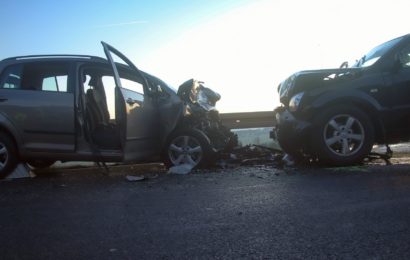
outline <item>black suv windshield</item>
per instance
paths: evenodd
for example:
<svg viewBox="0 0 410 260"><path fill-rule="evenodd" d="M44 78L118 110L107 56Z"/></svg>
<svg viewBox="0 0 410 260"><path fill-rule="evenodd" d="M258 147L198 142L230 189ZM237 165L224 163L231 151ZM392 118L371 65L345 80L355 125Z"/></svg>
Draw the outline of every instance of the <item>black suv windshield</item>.
<svg viewBox="0 0 410 260"><path fill-rule="evenodd" d="M354 67L368 67L372 65L376 62L394 46L400 41L401 41L403 37L399 37L399 38L394 39L384 43L374 48L368 53L358 60L353 66Z"/></svg>

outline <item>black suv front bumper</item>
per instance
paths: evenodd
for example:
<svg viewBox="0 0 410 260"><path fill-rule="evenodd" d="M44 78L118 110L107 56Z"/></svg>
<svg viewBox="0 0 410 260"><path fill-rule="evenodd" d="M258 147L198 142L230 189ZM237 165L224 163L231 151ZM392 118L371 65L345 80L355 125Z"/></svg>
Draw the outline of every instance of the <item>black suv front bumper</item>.
<svg viewBox="0 0 410 260"><path fill-rule="evenodd" d="M311 128L311 123L297 118L288 110L284 107L279 107L274 110L274 125L273 129L270 133L270 138L278 142L284 152L291 154L302 150L306 152L308 148L309 144L309 132Z"/></svg>

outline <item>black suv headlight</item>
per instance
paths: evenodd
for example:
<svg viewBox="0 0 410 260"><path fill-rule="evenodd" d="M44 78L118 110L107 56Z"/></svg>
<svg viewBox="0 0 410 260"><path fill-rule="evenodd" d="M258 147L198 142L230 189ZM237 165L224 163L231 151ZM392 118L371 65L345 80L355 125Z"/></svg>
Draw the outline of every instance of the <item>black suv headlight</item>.
<svg viewBox="0 0 410 260"><path fill-rule="evenodd" d="M289 110L292 112L294 112L298 110L300 103L304 95L304 92L301 92L297 94L293 95L289 102Z"/></svg>

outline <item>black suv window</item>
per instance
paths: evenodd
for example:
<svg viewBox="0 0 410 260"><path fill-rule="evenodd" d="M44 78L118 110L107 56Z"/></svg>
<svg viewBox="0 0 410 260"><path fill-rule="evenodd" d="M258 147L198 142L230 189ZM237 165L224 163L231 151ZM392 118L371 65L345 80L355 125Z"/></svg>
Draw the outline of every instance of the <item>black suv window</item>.
<svg viewBox="0 0 410 260"><path fill-rule="evenodd" d="M47 91L67 92L67 75L60 75L58 76L54 76L48 77L43 79L42 86L42 90Z"/></svg>
<svg viewBox="0 0 410 260"><path fill-rule="evenodd" d="M69 68L68 64L57 62L36 62L34 63L20 64L9 66L3 73L4 76L0 87L6 89L12 89L35 90L43 91L66 92L71 92L68 86L68 80Z"/></svg>
<svg viewBox="0 0 410 260"><path fill-rule="evenodd" d="M399 59L400 63L403 68L409 68L410 66L410 45L408 45L399 52Z"/></svg>
<svg viewBox="0 0 410 260"><path fill-rule="evenodd" d="M20 89L21 87L21 82L22 66L20 65L16 65L18 66L11 66L6 69L3 74L4 76L1 82L1 88L10 89Z"/></svg>

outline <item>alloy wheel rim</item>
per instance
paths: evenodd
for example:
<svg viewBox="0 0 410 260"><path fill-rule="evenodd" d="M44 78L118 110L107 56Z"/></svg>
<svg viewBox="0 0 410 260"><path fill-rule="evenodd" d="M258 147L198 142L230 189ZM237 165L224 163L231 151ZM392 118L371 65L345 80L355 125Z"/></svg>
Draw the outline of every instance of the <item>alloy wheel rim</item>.
<svg viewBox="0 0 410 260"><path fill-rule="evenodd" d="M6 166L8 162L9 157L7 148L6 147L3 143L0 143L0 170L3 170Z"/></svg>
<svg viewBox="0 0 410 260"><path fill-rule="evenodd" d="M351 156L357 153L362 147L364 143L365 139L365 132L362 124L359 120L352 116L347 114L341 114L333 117L329 120L325 126L323 134L324 141L328 149L334 154L340 156Z"/></svg>
<svg viewBox="0 0 410 260"><path fill-rule="evenodd" d="M191 136L179 136L173 140L169 146L168 150L168 154L169 158L173 165L189 164L194 167L199 164L201 160L203 155L202 151L202 147L197 139Z"/></svg>

